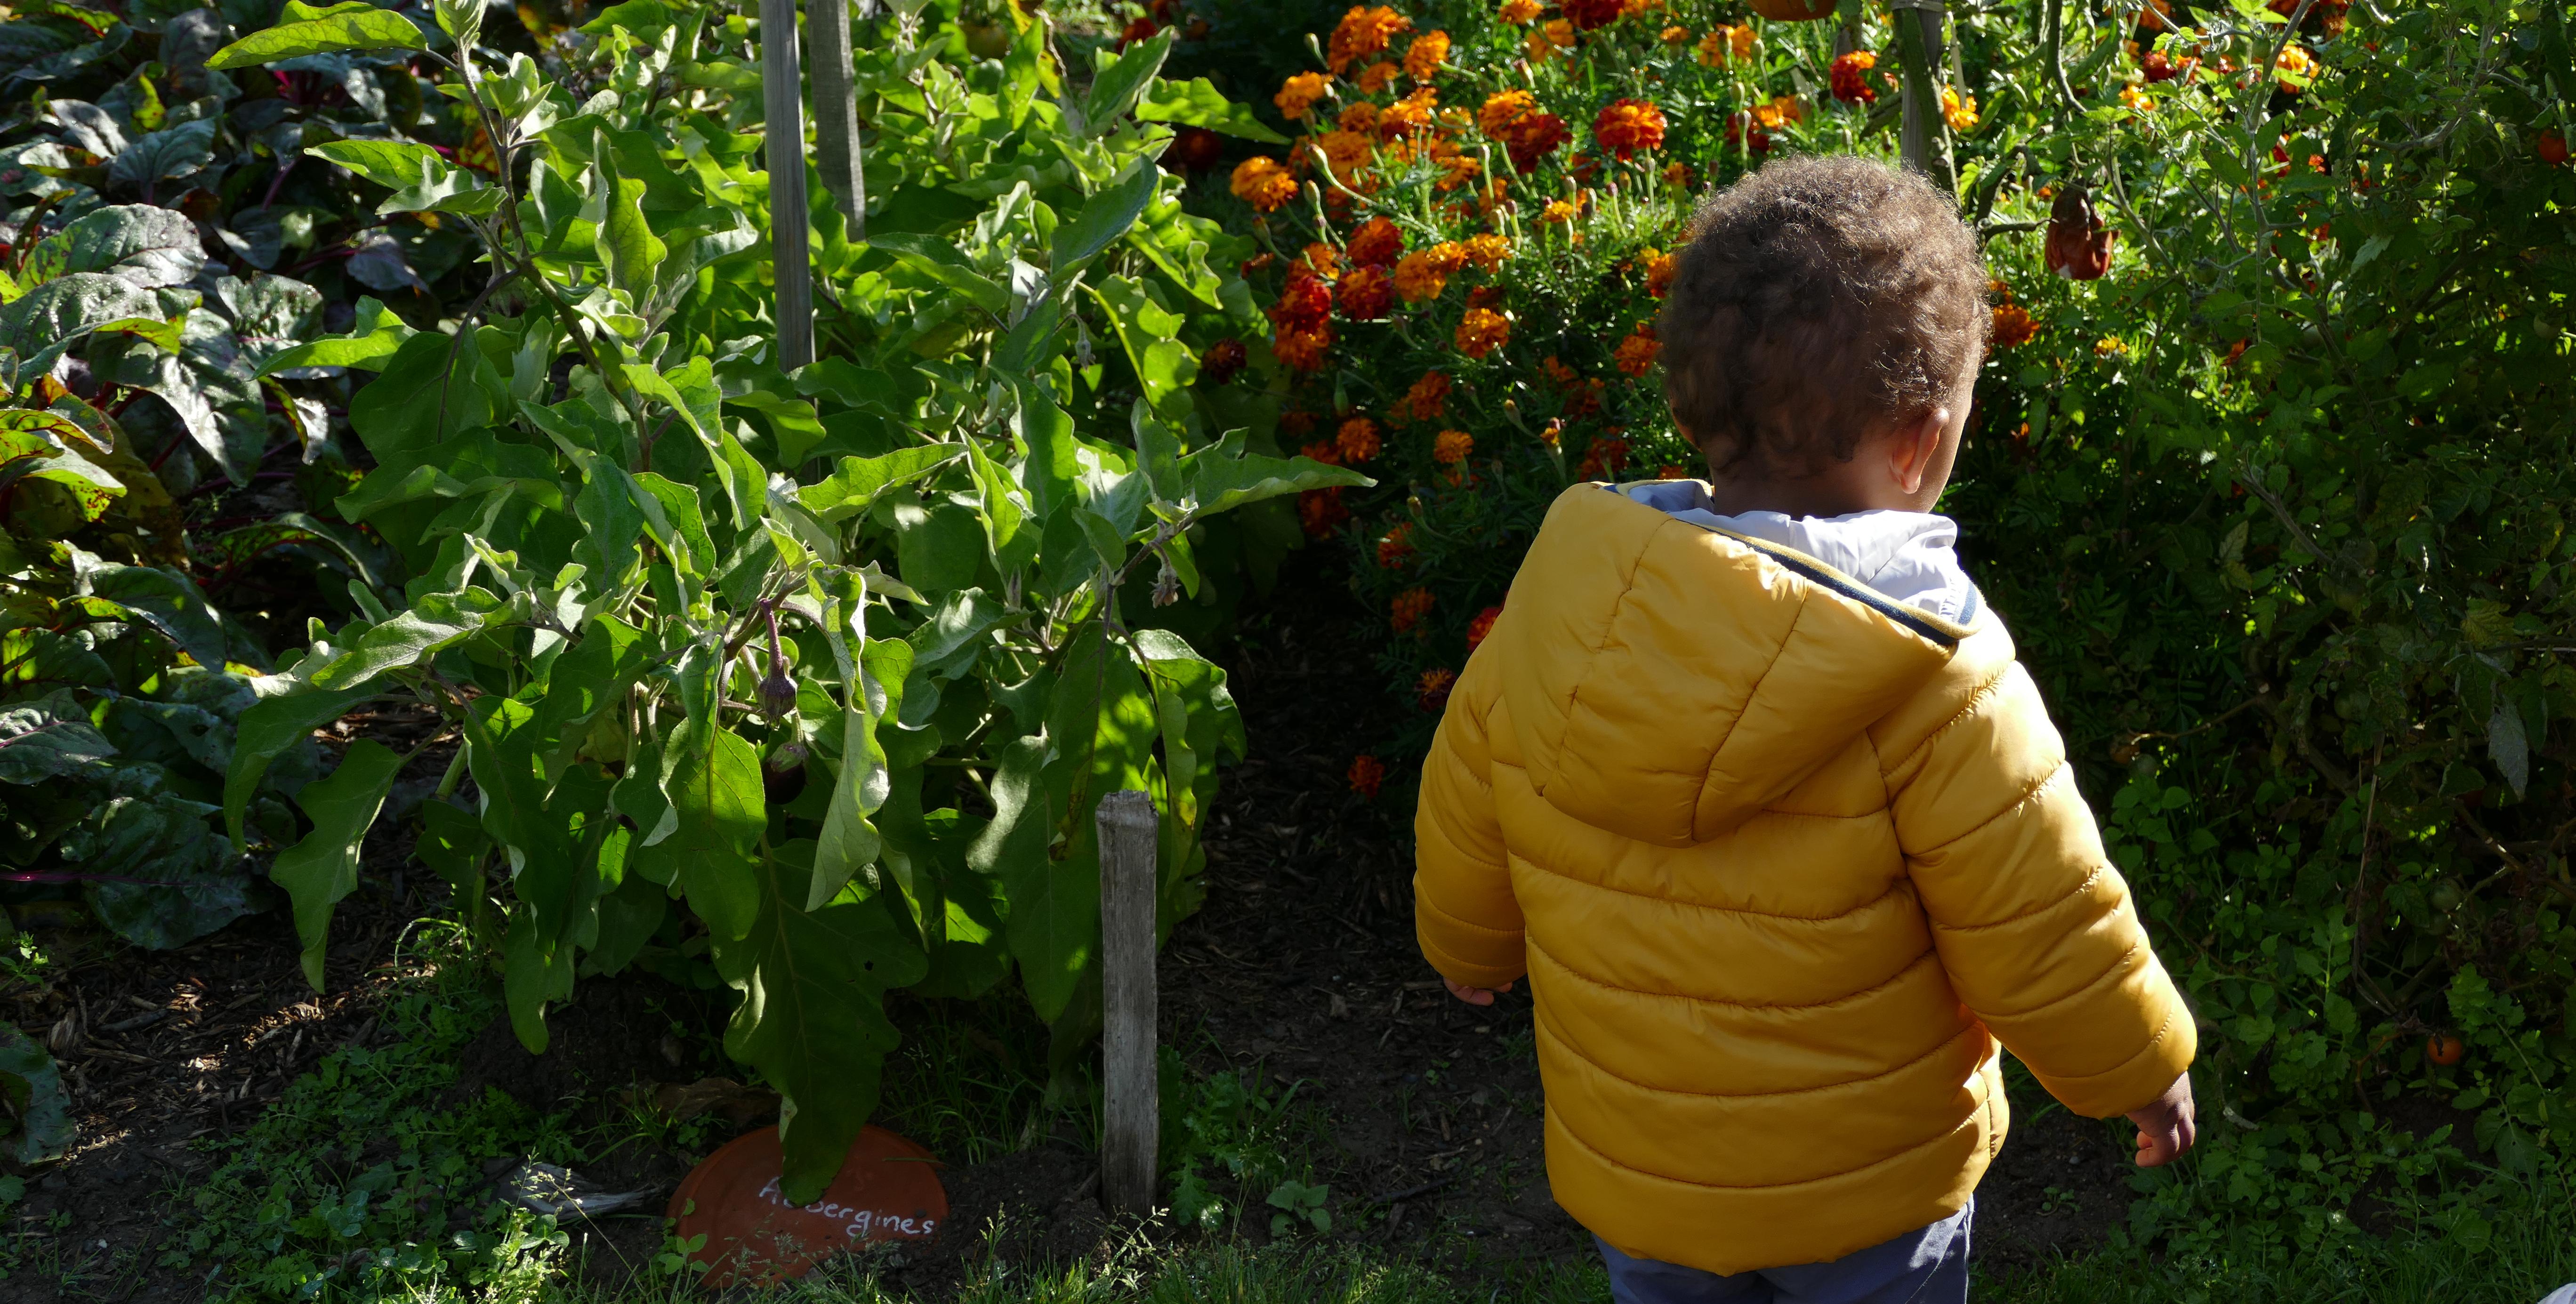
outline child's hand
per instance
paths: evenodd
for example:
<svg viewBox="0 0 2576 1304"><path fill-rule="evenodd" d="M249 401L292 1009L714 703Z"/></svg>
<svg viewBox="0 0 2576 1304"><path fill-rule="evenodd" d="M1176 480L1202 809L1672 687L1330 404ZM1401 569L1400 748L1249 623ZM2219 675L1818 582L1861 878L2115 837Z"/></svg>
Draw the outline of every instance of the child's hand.
<svg viewBox="0 0 2576 1304"><path fill-rule="evenodd" d="M1492 1005L1498 992L1509 992L1514 984L1508 981L1493 990L1467 986L1448 979L1444 976L1442 980L1448 991L1459 1000L1473 1006L1483 1007Z"/></svg>
<svg viewBox="0 0 2576 1304"><path fill-rule="evenodd" d="M2158 1167L2172 1162L2190 1149L2196 1141L2196 1113L2189 1076L2185 1072L2155 1102L2126 1115L2138 1128L2136 1163L2141 1167Z"/></svg>

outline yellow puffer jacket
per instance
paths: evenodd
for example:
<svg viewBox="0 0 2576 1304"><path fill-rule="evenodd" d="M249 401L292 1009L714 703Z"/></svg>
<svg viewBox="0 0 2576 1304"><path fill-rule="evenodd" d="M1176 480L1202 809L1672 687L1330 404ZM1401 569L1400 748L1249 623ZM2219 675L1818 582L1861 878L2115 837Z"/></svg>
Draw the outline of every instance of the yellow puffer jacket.
<svg viewBox="0 0 2576 1304"><path fill-rule="evenodd" d="M2149 1104L2192 1062L2196 1031L2105 851L2035 688L1991 614L1966 628L1891 602L1803 553L1678 520L1593 484L1559 498L1517 577L1504 613L1457 683L1425 767L1418 819L1417 923L1421 949L1444 976L1478 987L1529 977L1546 1102L1546 1162L1555 1197L1578 1221L1626 1253L1722 1273L1830 1260L1956 1213L2006 1135L1998 1038L2072 1111L2108 1118Z"/></svg>

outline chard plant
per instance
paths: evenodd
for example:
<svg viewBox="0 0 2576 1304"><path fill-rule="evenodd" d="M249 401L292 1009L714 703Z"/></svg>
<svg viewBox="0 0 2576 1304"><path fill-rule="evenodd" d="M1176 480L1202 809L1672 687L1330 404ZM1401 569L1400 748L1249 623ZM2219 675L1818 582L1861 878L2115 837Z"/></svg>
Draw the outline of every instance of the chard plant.
<svg viewBox="0 0 2576 1304"><path fill-rule="evenodd" d="M1086 87L1067 85L1042 19L1020 22L1002 58L973 58L911 4L864 36L856 68L871 190L862 241L824 195L810 213L772 213L758 142L757 16L638 0L609 10L539 61L478 48L479 3L436 6L449 75L435 90L471 108L497 160L487 176L416 143L344 139L308 151L381 187L380 213L427 215L474 231L489 281L454 329L416 332L371 303L351 333L284 352L270 366L367 369L349 419L375 466L337 508L390 542L410 572L399 606L353 588L367 614L284 656L244 716L223 799L235 838L264 769L318 726L374 699L412 699L441 713L462 745L421 812L418 855L456 885L498 953L509 1017L531 1051L545 1048L547 1007L652 949L704 956L739 995L724 1045L781 1091L789 1198L818 1194L875 1103L880 1062L898 1036L880 1006L887 989L979 996L1014 976L1067 1060L1098 1028L1096 800L1112 789L1149 791L1161 816L1162 926L1196 908L1200 826L1222 762L1245 746L1223 673L1175 630L1193 608L1218 607L1276 520L1219 521L1249 504L1360 478L1310 460L1269 455L1268 404L1197 370L1200 350L1260 325L1227 235L1184 213L1158 159L1177 125L1267 134L1205 83L1159 82L1168 36L1098 60ZM312 829L277 855L271 876L292 898L308 976L318 983L332 906L355 886L360 847L410 757L362 740L297 797ZM430 47L430 33L371 5L288 6L280 23L212 56L217 69L340 51ZM788 374L774 366L767 232L777 220L812 224L819 360Z"/></svg>

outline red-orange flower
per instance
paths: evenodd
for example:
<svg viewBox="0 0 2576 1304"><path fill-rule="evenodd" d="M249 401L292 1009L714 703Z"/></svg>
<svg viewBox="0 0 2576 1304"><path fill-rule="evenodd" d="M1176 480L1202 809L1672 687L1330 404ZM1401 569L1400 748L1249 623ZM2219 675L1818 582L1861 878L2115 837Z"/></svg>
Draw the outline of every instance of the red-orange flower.
<svg viewBox="0 0 2576 1304"><path fill-rule="evenodd" d="M1453 385L1449 377L1437 371L1428 371L1409 388L1402 405L1413 420L1432 420L1444 415L1445 401Z"/></svg>
<svg viewBox="0 0 2576 1304"><path fill-rule="evenodd" d="M1391 267L1402 254L1404 247L1403 232L1387 218L1380 216L1371 218L1352 233L1345 247L1345 256L1355 267Z"/></svg>
<svg viewBox="0 0 2576 1304"><path fill-rule="evenodd" d="M1302 492L1298 498L1297 508L1302 529L1310 538L1327 538L1342 524L1350 519L1352 514L1342 500L1344 490L1338 487Z"/></svg>
<svg viewBox="0 0 2576 1304"><path fill-rule="evenodd" d="M1377 132L1383 138L1391 140L1412 135L1429 127L1437 106L1437 93L1435 87L1419 87L1402 99L1386 107L1378 117Z"/></svg>
<svg viewBox="0 0 2576 1304"><path fill-rule="evenodd" d="M1662 111L1650 101L1622 98L1604 107L1596 118L1593 128L1596 139L1603 149L1610 151L1623 160L1630 158L1635 151L1660 148L1665 137L1666 121Z"/></svg>
<svg viewBox="0 0 2576 1304"><path fill-rule="evenodd" d="M1419 303L1436 298L1444 291L1448 280L1466 261L1466 252L1459 244L1444 241L1428 249L1407 254L1398 263L1393 274L1395 287L1408 303Z"/></svg>
<svg viewBox="0 0 2576 1304"><path fill-rule="evenodd" d="M1470 358L1481 359L1509 342L1511 331L1511 319L1489 309L1473 308L1467 311L1453 337L1454 345Z"/></svg>
<svg viewBox="0 0 2576 1304"><path fill-rule="evenodd" d="M1314 103L1326 95L1330 83L1323 73L1303 72L1292 75L1285 80L1273 99L1283 116L1293 121L1301 121L1307 118Z"/></svg>
<svg viewBox="0 0 2576 1304"><path fill-rule="evenodd" d="M1490 633L1502 613L1502 607L1498 605L1485 608L1470 622L1467 632L1467 646L1472 653Z"/></svg>
<svg viewBox="0 0 2576 1304"><path fill-rule="evenodd" d="M1362 754L1355 757L1348 771L1347 778L1351 790L1366 799L1373 799L1379 794L1386 777L1386 766L1373 755Z"/></svg>
<svg viewBox="0 0 2576 1304"><path fill-rule="evenodd" d="M1363 416L1354 416L1342 422L1336 432L1335 445L1349 462L1362 462L1374 458L1381 449L1381 436L1375 422Z"/></svg>
<svg viewBox="0 0 2576 1304"><path fill-rule="evenodd" d="M2037 327L2029 313L2017 304L2006 303L1995 306L1992 311L1991 342L1996 349L2012 348L2028 342L2037 335Z"/></svg>
<svg viewBox="0 0 2576 1304"><path fill-rule="evenodd" d="M1201 355L1199 379L1213 385L1222 385L1244 369L1248 362L1248 351L1241 340L1229 337L1216 341Z"/></svg>
<svg viewBox="0 0 2576 1304"><path fill-rule="evenodd" d="M1232 175L1230 187L1233 194L1264 214L1281 208L1293 198L1297 189L1297 182L1277 160L1264 156L1254 156L1237 165Z"/></svg>
<svg viewBox="0 0 2576 1304"><path fill-rule="evenodd" d="M1677 259L1675 255L1658 251L1651 251L1646 259L1646 288L1652 297L1661 299L1667 294L1677 275Z"/></svg>
<svg viewBox="0 0 2576 1304"><path fill-rule="evenodd" d="M1326 284L1305 267L1292 268L1277 302L1266 311L1279 332L1316 330L1326 326L1331 308L1331 293Z"/></svg>
<svg viewBox="0 0 2576 1304"><path fill-rule="evenodd" d="M1448 57L1451 47L1451 39L1445 31L1437 30L1412 40L1402 61L1406 74L1418 81L1430 81Z"/></svg>
<svg viewBox="0 0 2576 1304"><path fill-rule="evenodd" d="M1378 565L1385 569L1396 569L1416 551L1410 540L1410 522L1396 524L1378 543L1376 556Z"/></svg>
<svg viewBox="0 0 2576 1304"><path fill-rule="evenodd" d="M1464 461L1473 451L1473 437L1469 432L1458 430L1443 430L1435 437L1433 455L1435 462L1444 465L1455 465Z"/></svg>
<svg viewBox="0 0 2576 1304"><path fill-rule="evenodd" d="M1628 441L1623 437L1606 434L1594 437L1587 446L1586 453L1577 473L1577 478L1585 480L1604 479L1616 476L1625 467L1630 451Z"/></svg>
<svg viewBox="0 0 2576 1304"><path fill-rule="evenodd" d="M1642 378L1653 369L1662 347L1652 326L1640 321L1614 350L1614 361L1622 373L1635 378Z"/></svg>
<svg viewBox="0 0 2576 1304"><path fill-rule="evenodd" d="M1281 364L1295 371L1306 372L1321 370L1335 338L1329 325L1307 330L1279 332L1273 342L1273 353Z"/></svg>
<svg viewBox="0 0 2576 1304"><path fill-rule="evenodd" d="M1390 604L1390 619L1393 631L1399 633L1413 632L1434 603L1433 596L1427 588L1416 587L1397 594Z"/></svg>
<svg viewBox="0 0 2576 1304"><path fill-rule="evenodd" d="M1445 707L1456 679L1455 671L1445 668L1436 668L1422 672L1417 682L1417 699L1421 709L1427 712L1437 712Z"/></svg>
<svg viewBox="0 0 2576 1304"><path fill-rule="evenodd" d="M1830 67L1830 90L1833 98L1849 103L1874 103L1878 97L1876 90L1869 85L1864 74L1875 67L1876 55L1867 51L1854 51L1837 57Z"/></svg>
<svg viewBox="0 0 2576 1304"><path fill-rule="evenodd" d="M1604 26L1622 16L1624 7L1620 0L1564 0L1560 9L1577 30L1591 30Z"/></svg>
<svg viewBox="0 0 2576 1304"><path fill-rule="evenodd" d="M1338 287L1341 310L1349 320L1366 321L1382 319L1392 307L1395 295L1394 281L1384 269L1376 266L1362 266L1354 269L1341 279Z"/></svg>
<svg viewBox="0 0 2576 1304"><path fill-rule="evenodd" d="M1339 21L1330 37L1327 64L1337 74L1356 61L1387 50L1393 37L1411 28L1411 22L1390 7L1353 6Z"/></svg>

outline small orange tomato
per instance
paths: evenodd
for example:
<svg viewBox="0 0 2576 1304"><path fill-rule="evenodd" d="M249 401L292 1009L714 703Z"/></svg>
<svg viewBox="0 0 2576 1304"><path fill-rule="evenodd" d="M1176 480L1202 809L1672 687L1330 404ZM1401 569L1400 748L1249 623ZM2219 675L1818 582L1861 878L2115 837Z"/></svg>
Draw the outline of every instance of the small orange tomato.
<svg viewBox="0 0 2576 1304"><path fill-rule="evenodd" d="M2457 1065L2465 1058L2466 1046L2458 1037L2444 1034L2438 1034L2427 1038L2426 1054L2434 1064L2445 1066Z"/></svg>

